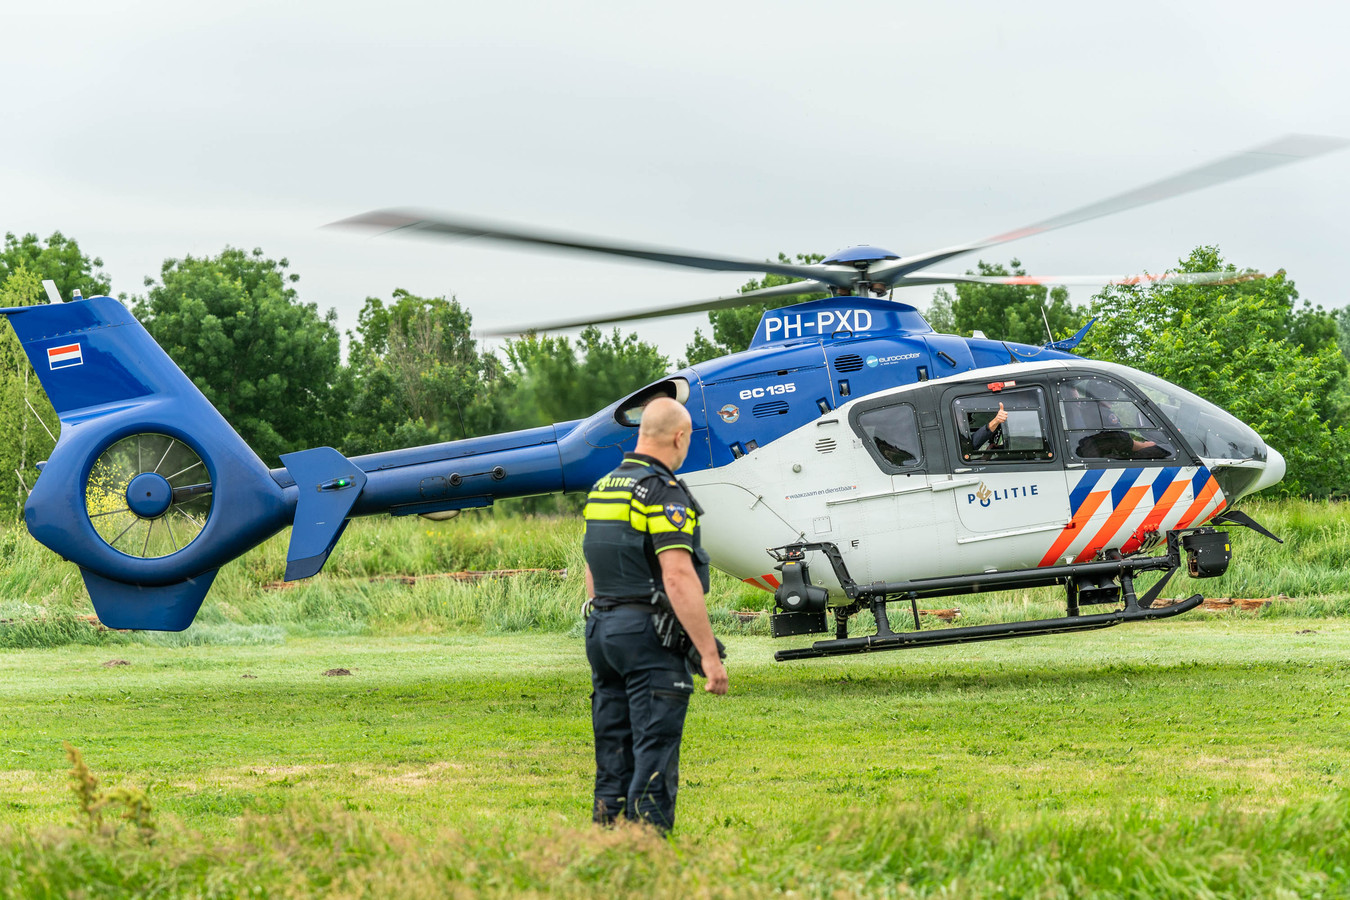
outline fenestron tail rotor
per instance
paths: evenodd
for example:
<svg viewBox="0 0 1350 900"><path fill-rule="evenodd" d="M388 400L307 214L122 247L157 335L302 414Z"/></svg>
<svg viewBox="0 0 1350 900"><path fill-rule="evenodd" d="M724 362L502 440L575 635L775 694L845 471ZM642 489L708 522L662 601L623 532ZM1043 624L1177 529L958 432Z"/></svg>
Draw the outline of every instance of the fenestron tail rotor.
<svg viewBox="0 0 1350 900"><path fill-rule="evenodd" d="M109 548L139 559L162 558L185 548L197 538L205 526L212 509L212 486L205 462L191 447L175 437L157 433L141 433L122 438L106 448L91 467L85 490L86 509L91 523Z"/></svg>

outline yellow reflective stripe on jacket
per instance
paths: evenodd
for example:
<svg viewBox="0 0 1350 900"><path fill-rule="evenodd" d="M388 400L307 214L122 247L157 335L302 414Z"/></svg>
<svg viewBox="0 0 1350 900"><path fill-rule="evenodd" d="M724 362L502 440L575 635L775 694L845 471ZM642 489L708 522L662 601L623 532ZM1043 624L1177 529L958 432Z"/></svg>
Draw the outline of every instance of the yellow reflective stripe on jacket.
<svg viewBox="0 0 1350 900"><path fill-rule="evenodd" d="M588 495L588 500L627 500L631 498L632 494L631 489L608 490L597 490L590 491Z"/></svg>
<svg viewBox="0 0 1350 900"><path fill-rule="evenodd" d="M648 532L648 516L643 505L632 502L625 502L624 498L604 500L592 500L586 504L583 514L584 519L588 521L627 521L634 530L641 532Z"/></svg>
<svg viewBox="0 0 1350 900"><path fill-rule="evenodd" d="M608 520L623 521L628 520L630 516L630 509L627 503L592 503L587 504L584 510L584 519L591 521L604 521Z"/></svg>
<svg viewBox="0 0 1350 900"><path fill-rule="evenodd" d="M679 530L692 535L693 525L693 514L683 527L678 530L663 516L663 504L642 504L632 497L631 491L622 490L618 491L592 491L588 496L588 502L584 510L584 519L591 521L628 521L631 527L640 532L661 533Z"/></svg>

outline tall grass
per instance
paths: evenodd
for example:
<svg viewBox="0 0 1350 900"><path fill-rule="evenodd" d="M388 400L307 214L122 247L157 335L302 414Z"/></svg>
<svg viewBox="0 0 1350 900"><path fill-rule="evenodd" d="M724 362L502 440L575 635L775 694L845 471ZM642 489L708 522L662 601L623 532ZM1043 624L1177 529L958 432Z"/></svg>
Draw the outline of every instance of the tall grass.
<svg viewBox="0 0 1350 900"><path fill-rule="evenodd" d="M194 625L182 635L122 634L100 630L84 619L94 613L76 568L53 557L20 527L9 527L0 538L0 648L142 641L163 644L275 642L285 634L440 633L451 631L513 632L527 630L567 631L576 627L585 597L581 549L582 522L576 517L539 517L470 513L444 524L417 519L370 519L353 522L321 575L295 584L281 584L289 533L279 534L222 569ZM769 596L717 573L714 606L765 605ZM401 577L516 568L541 569L546 571L461 582L447 578L423 578L410 585ZM724 611L718 619L733 629L740 621ZM752 631L767 627L752 622Z"/></svg>
<svg viewBox="0 0 1350 900"><path fill-rule="evenodd" d="M121 635L99 631L78 617L93 614L76 568L57 560L16 525L0 533L0 638L0 647L51 646L65 643L172 642L268 643L282 640L285 634L440 633L451 631L511 632L525 630L567 631L576 628L583 592L580 519L570 516L537 517L489 510L469 512L443 524L415 518L378 518L353 521L322 574L292 586L280 586L289 534L285 531L222 569L195 625L184 636ZM1289 599L1264 608L1262 616L1314 617L1350 615L1350 507L1330 501L1282 500L1253 502L1244 509L1286 541L1281 545L1244 529L1232 529L1234 557L1228 573L1219 578L1196 582L1180 573L1167 588L1167 595L1266 597L1284 593ZM963 625L1062 615L1062 590L1043 589L961 597L925 604L960 607ZM715 627L724 632L767 633L767 617L736 615L739 610L768 610L772 596L716 572L709 601ZM545 572L461 583L450 579L420 579L413 585L390 576L517 568L566 570L566 576ZM894 628L911 628L904 604L891 607ZM871 616L865 612L855 621L854 633L867 633ZM1140 579L1142 591L1152 580Z"/></svg>
<svg viewBox="0 0 1350 900"><path fill-rule="evenodd" d="M449 832L429 842L347 813L295 810L244 820L236 837L214 843L187 833L163 835L157 844L70 831L0 833L0 893L13 897L133 896L216 898L247 896L356 898L511 897L752 897L1143 898L1345 897L1350 890L1350 800L1342 795L1323 802L1262 814L1243 814L1216 808L1178 820L1135 808L1110 821L1077 822L1045 814L1026 821L903 806L858 808L805 815L784 842L745 828L664 840L637 826L605 831L558 826L522 834L484 828L471 833Z"/></svg>

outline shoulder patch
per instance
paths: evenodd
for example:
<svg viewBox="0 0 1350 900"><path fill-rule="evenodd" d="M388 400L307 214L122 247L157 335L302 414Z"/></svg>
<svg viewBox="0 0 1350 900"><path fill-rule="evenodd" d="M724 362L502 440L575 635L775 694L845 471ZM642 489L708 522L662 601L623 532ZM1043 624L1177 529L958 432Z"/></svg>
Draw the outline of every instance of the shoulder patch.
<svg viewBox="0 0 1350 900"><path fill-rule="evenodd" d="M672 479L667 482L669 486L674 487L678 486L678 482Z"/></svg>
<svg viewBox="0 0 1350 900"><path fill-rule="evenodd" d="M663 512L665 516L670 523L678 529L684 525L688 518L687 508L681 504L669 503L664 506Z"/></svg>

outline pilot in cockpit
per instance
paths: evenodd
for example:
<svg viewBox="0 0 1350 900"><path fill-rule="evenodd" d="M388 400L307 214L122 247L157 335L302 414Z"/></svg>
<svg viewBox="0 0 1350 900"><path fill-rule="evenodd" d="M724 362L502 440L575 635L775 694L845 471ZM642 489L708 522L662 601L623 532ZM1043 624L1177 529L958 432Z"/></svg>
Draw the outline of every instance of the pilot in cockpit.
<svg viewBox="0 0 1350 900"><path fill-rule="evenodd" d="M1111 459L1126 460L1163 459L1172 456L1172 450L1153 440L1143 439L1133 430L1153 425L1135 403L1122 396L1117 404L1093 394L1097 391L1085 391L1077 385L1070 385L1064 392L1066 423L1076 455L1082 459ZM1132 413L1132 421L1122 420L1121 409Z"/></svg>

